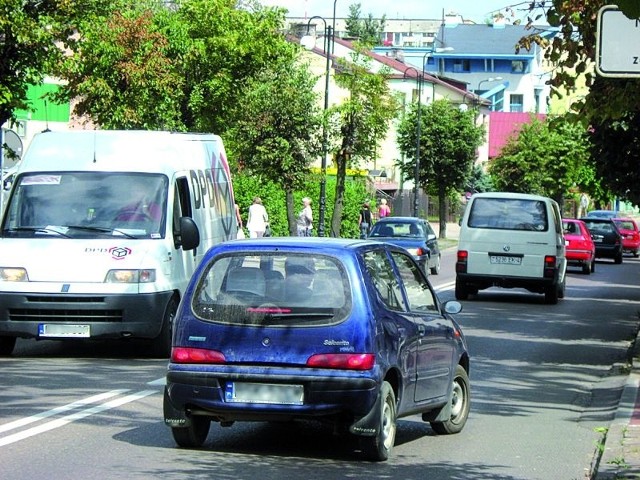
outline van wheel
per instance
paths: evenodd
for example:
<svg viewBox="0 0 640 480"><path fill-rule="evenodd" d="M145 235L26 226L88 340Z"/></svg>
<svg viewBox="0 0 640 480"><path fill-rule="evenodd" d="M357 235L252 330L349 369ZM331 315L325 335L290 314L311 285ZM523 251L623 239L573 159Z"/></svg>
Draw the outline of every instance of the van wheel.
<svg viewBox="0 0 640 480"><path fill-rule="evenodd" d="M545 288L545 303L554 305L558 303L559 295L559 289L558 285L551 285Z"/></svg>
<svg viewBox="0 0 640 480"><path fill-rule="evenodd" d="M468 418L470 407L470 384L468 374L461 365L457 365L453 380L453 387L450 401L451 405L451 414L449 419L443 422L430 422L432 429L439 434L452 434L459 433L464 427Z"/></svg>
<svg viewBox="0 0 640 480"><path fill-rule="evenodd" d="M558 295L559 299L561 299L565 298L566 284L566 273L561 284L559 285L558 290Z"/></svg>
<svg viewBox="0 0 640 480"><path fill-rule="evenodd" d="M177 428L173 427L171 429L173 438L179 447L186 448L200 448L204 443L208 435L210 427L210 418L203 416L192 416L190 419L190 426L188 427Z"/></svg>
<svg viewBox="0 0 640 480"><path fill-rule="evenodd" d="M455 292L455 296L457 300L467 300L469 295L469 291L466 285L461 281L457 278L456 277Z"/></svg>
<svg viewBox="0 0 640 480"><path fill-rule="evenodd" d="M396 404L394 391L389 383L385 381L382 385L380 392L380 402L378 416L378 424L377 433L373 436L360 437L361 446L364 454L369 460L376 461L383 461L387 460L393 447L395 442L396 426Z"/></svg>
<svg viewBox="0 0 640 480"><path fill-rule="evenodd" d="M11 355L15 347L16 341L17 341L17 337L4 336L0 336L0 356L7 356Z"/></svg>
<svg viewBox="0 0 640 480"><path fill-rule="evenodd" d="M437 255L435 261L435 265L432 267L430 269L431 274L436 275L437 275L440 273L441 261L441 256L439 255Z"/></svg>
<svg viewBox="0 0 640 480"><path fill-rule="evenodd" d="M171 348L173 325L178 306L178 302L175 296L171 298L166 307L161 330L158 336L152 340L152 355L159 357L166 358L170 356Z"/></svg>

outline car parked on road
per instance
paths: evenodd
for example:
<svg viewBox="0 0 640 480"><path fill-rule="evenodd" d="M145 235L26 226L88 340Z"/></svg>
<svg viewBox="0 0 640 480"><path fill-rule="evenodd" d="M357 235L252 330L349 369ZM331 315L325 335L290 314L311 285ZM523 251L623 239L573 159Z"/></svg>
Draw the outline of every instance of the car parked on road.
<svg viewBox="0 0 640 480"><path fill-rule="evenodd" d="M366 240L290 237L225 242L210 249L196 271L175 318L173 345L164 392L164 419L179 447L198 448L206 441L212 420L229 427L236 421L289 421L299 419L322 419L332 422L336 431L359 436L361 452L370 460L387 460L394 444L397 418L418 414L439 434L459 433L466 423L470 407L469 356L462 331L451 315L462 310L459 301L440 302L423 271L404 249L388 243Z"/></svg>
<svg viewBox="0 0 640 480"><path fill-rule="evenodd" d="M629 253L637 258L640 254L640 231L637 222L631 218L614 218L613 220L619 231L622 236L623 253Z"/></svg>
<svg viewBox="0 0 640 480"><path fill-rule="evenodd" d="M582 220L566 218L562 220L563 224L564 235L566 242L566 257L568 266L577 266L582 268L583 273L589 274L595 271L595 246L590 233L585 223Z"/></svg>
<svg viewBox="0 0 640 480"><path fill-rule="evenodd" d="M622 237L613 220L609 218L588 217L580 218L586 225L590 232L596 248L596 258L608 258L613 259L615 264L621 264L623 261L623 256Z"/></svg>
<svg viewBox="0 0 640 480"><path fill-rule="evenodd" d="M424 271L436 275L440 273L441 253L438 242L437 236L428 221L414 217L384 217L376 222L369 234L370 238L391 243L402 247L409 251Z"/></svg>
<svg viewBox="0 0 640 480"><path fill-rule="evenodd" d="M587 217L604 218L614 218L618 216L618 212L613 210L593 210L587 213Z"/></svg>

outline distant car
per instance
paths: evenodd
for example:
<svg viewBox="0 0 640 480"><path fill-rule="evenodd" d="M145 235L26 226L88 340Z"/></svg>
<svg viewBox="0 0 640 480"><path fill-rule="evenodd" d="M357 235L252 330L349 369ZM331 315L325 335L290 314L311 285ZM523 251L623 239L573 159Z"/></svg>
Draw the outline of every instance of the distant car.
<svg viewBox="0 0 640 480"><path fill-rule="evenodd" d="M582 268L583 273L589 274L595 271L595 246L590 233L586 225L583 221L576 219L562 219L563 225L564 235L566 242L566 258L569 266L578 266Z"/></svg>
<svg viewBox="0 0 640 480"><path fill-rule="evenodd" d="M587 217L604 218L614 218L618 216L618 212L617 211L609 210L594 210L587 213Z"/></svg>
<svg viewBox="0 0 640 480"><path fill-rule="evenodd" d="M592 217L585 217L580 219L585 223L590 232L596 248L596 258L608 258L613 259L616 264L621 264L623 261L623 256L622 237L615 224L612 219Z"/></svg>
<svg viewBox="0 0 640 480"><path fill-rule="evenodd" d="M640 233L638 225L636 221L630 218L614 218L613 220L622 236L623 253L631 253L634 257L638 257L640 254Z"/></svg>
<svg viewBox="0 0 640 480"><path fill-rule="evenodd" d="M459 312L463 306L454 300L441 304L423 271L405 250L392 244L366 240L288 237L223 242L208 251L191 280L174 321L173 343L164 392L164 420L179 447L200 448L208 436L211 420L230 427L235 421L288 421L303 419L328 420L337 431L358 436L362 453L372 461L386 460L394 446L397 418L418 414L439 434L459 433L467 422L470 406L469 355L462 330L450 314Z"/></svg>
<svg viewBox="0 0 640 480"><path fill-rule="evenodd" d="M440 273L441 253L436 235L429 222L423 219L414 217L384 217L376 222L370 232L369 238L394 244L407 249L425 272L436 275Z"/></svg>

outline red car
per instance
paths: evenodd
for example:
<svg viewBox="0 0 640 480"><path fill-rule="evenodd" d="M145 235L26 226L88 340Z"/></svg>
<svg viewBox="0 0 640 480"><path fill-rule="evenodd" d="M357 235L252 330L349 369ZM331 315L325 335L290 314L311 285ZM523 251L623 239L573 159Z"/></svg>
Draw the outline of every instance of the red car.
<svg viewBox="0 0 640 480"><path fill-rule="evenodd" d="M640 254L640 233L637 222L633 219L629 218L614 218L613 220L617 227L622 237L623 249L623 253L631 253L634 257L638 257Z"/></svg>
<svg viewBox="0 0 640 480"><path fill-rule="evenodd" d="M588 274L595 271L595 246L590 233L583 221L576 219L563 219L563 227L566 244L566 257L568 266L581 266L583 273Z"/></svg>

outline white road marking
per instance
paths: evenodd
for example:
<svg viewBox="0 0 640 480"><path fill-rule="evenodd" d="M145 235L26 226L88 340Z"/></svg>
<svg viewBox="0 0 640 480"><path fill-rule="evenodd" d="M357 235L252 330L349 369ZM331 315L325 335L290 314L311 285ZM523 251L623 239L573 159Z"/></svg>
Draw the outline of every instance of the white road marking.
<svg viewBox="0 0 640 480"><path fill-rule="evenodd" d="M115 399L104 403L43 424L2 438L0 438L0 446L6 445L61 427L70 423L87 417L140 399L152 394L157 393L158 390L144 390L139 392ZM90 399L94 399L100 395L96 396L85 399L54 410L58 410L59 411L46 416L54 415L66 407L70 407L72 405L80 405ZM115 390L101 395L113 396L129 390ZM43 418L42 415L48 414L53 411L43 412L40 417L33 421ZM17 424L19 420L6 425ZM38 416L34 416L23 420L27 420Z"/></svg>

